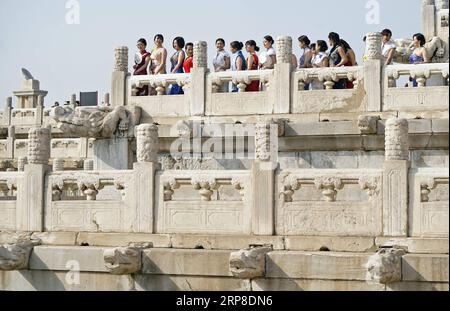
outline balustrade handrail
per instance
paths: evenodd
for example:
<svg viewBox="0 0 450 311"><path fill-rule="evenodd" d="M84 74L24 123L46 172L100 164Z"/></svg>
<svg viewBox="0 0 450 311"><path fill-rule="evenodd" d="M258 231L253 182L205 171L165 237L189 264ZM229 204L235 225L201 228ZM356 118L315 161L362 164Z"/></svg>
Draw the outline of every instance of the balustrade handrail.
<svg viewBox="0 0 450 311"><path fill-rule="evenodd" d="M433 74L442 74L444 78L448 78L449 74L449 63L426 63L424 64L410 64L390 65L385 68L386 72L389 77L397 77L403 75L417 75L422 72L426 77Z"/></svg>

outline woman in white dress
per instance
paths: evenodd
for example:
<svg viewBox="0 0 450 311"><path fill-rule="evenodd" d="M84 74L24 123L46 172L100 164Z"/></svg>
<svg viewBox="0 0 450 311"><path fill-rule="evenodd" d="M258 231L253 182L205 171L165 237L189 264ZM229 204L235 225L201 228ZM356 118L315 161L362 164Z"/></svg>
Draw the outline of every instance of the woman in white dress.
<svg viewBox="0 0 450 311"><path fill-rule="evenodd" d="M221 38L220 38L216 40L216 46L217 52L213 60L214 71L217 72L223 72L229 70L231 67L231 57L229 53L225 50L225 40ZM225 93L229 91L229 83L224 83L221 87L219 92Z"/></svg>
<svg viewBox="0 0 450 311"><path fill-rule="evenodd" d="M260 52L260 66L259 64L260 69L264 70L265 69L274 69L274 65L276 64L276 53L273 47L274 41L274 39L269 35L268 35L264 37L263 44L265 51Z"/></svg>
<svg viewBox="0 0 450 311"><path fill-rule="evenodd" d="M315 47L315 52L311 62L313 68L318 68L329 67L329 58L327 53L325 52L328 50L328 46L326 42L322 40L318 40ZM324 86L323 82L317 81L319 80L315 80L309 85L311 86L311 90L323 90Z"/></svg>

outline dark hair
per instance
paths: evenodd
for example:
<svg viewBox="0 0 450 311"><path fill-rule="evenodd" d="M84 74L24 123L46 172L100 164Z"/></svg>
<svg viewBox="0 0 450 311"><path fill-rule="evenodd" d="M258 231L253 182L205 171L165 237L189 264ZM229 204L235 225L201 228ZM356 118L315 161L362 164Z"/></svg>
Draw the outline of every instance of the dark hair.
<svg viewBox="0 0 450 311"><path fill-rule="evenodd" d="M225 40L223 38L218 38L215 42L215 43L222 42L225 46Z"/></svg>
<svg viewBox="0 0 450 311"><path fill-rule="evenodd" d="M326 42L327 41L322 40L318 40L317 42L317 46L321 47L320 48L319 50L322 52L326 52L328 50L328 46Z"/></svg>
<svg viewBox="0 0 450 311"><path fill-rule="evenodd" d="M364 36L363 38L363 42L366 42L367 36Z"/></svg>
<svg viewBox="0 0 450 311"><path fill-rule="evenodd" d="M311 43L313 44L310 44L309 48L312 50L315 50L316 48L316 43Z"/></svg>
<svg viewBox="0 0 450 311"><path fill-rule="evenodd" d="M345 40L341 39L341 45L345 51L346 53L347 51L352 49L350 46Z"/></svg>
<svg viewBox="0 0 450 311"><path fill-rule="evenodd" d="M341 40L339 34L335 33L336 32L331 32L328 37L331 40L336 44L334 45L339 45L341 44Z"/></svg>
<svg viewBox="0 0 450 311"><path fill-rule="evenodd" d="M381 32L382 35L392 36L392 31L389 29L383 29Z"/></svg>
<svg viewBox="0 0 450 311"><path fill-rule="evenodd" d="M257 45L255 41L253 40L248 40L245 45L247 46L251 46L255 48L255 52L256 51L258 52L260 49Z"/></svg>
<svg viewBox="0 0 450 311"><path fill-rule="evenodd" d="M142 38L140 39L136 42L141 43L145 46L147 46L147 42L146 39Z"/></svg>
<svg viewBox="0 0 450 311"><path fill-rule="evenodd" d="M425 45L426 41L425 36L423 34L419 33L413 35L413 39L416 38L420 41L420 45L423 46Z"/></svg>
<svg viewBox="0 0 450 311"><path fill-rule="evenodd" d="M183 49L185 46L185 42L184 38L180 37L175 37L177 38L174 38L173 42L175 42L176 41L179 48Z"/></svg>
<svg viewBox="0 0 450 311"><path fill-rule="evenodd" d="M263 38L273 45L274 44L274 40L272 36L268 35Z"/></svg>
<svg viewBox="0 0 450 311"><path fill-rule="evenodd" d="M300 42L304 43L308 46L309 46L311 42L307 36L303 35L299 37L298 40Z"/></svg>
<svg viewBox="0 0 450 311"><path fill-rule="evenodd" d="M243 50L242 49L244 46L242 42L236 41L234 41L230 43L230 46L235 49L239 50Z"/></svg>
<svg viewBox="0 0 450 311"><path fill-rule="evenodd" d="M193 47L194 47L194 44L191 42L187 43L185 46L186 48L190 46Z"/></svg>
<svg viewBox="0 0 450 311"><path fill-rule="evenodd" d="M154 40L159 39L161 39L162 42L164 42L164 36L161 34L157 34L156 36L155 34Z"/></svg>

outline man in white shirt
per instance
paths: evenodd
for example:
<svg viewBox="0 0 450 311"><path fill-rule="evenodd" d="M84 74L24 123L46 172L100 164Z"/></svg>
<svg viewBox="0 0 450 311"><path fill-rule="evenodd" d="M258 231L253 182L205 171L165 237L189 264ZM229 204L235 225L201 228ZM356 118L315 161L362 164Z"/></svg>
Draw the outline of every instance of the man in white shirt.
<svg viewBox="0 0 450 311"><path fill-rule="evenodd" d="M396 47L395 43L392 39L391 41L392 36L392 32L388 29L385 29L381 32L382 36L382 54L385 60L385 65L392 65L394 56L395 55Z"/></svg>

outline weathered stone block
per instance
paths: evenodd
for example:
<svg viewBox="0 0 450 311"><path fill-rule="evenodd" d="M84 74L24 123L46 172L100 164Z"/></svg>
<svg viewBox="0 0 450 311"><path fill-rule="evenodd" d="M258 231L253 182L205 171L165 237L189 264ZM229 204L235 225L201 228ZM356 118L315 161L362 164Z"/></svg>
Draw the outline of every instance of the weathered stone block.
<svg viewBox="0 0 450 311"><path fill-rule="evenodd" d="M401 257L406 253L403 249L386 248L382 248L374 255L372 255L366 265L367 271L367 280L370 282L385 284L397 282L401 280Z"/></svg>
<svg viewBox="0 0 450 311"><path fill-rule="evenodd" d="M449 282L449 255L429 254L409 254L402 257L402 280L405 281L434 282Z"/></svg>

